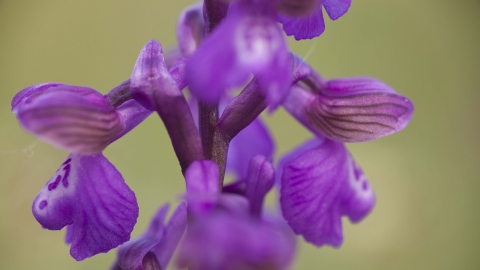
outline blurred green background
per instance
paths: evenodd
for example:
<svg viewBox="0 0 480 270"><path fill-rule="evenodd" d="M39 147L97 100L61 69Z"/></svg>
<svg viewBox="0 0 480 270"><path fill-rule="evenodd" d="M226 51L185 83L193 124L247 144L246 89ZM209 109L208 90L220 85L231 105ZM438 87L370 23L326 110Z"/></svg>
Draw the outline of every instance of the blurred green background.
<svg viewBox="0 0 480 270"><path fill-rule="evenodd" d="M413 100L416 110L411 124L403 132L372 142L348 145L368 176L377 194L377 206L368 218L356 226L345 221L345 242L341 249L324 248L318 249L301 241L294 269L480 269L480 164L480 90L480 2L475 0L406 0L402 1L354 0L351 9L347 15L335 22L328 21L326 33L313 41L290 42L291 50L302 56L326 78L362 75L377 77ZM63 243L64 232L42 230L31 214L31 202L68 154L38 141L20 128L10 109L10 101L16 92L29 85L51 81L94 87L104 93L129 77L138 54L144 43L153 38L159 40L166 47L174 47L176 17L182 8L195 1L125 0L42 0L0 0L0 269L107 269L114 259L115 250L78 263L69 256L69 247ZM137 195L141 211L134 235L140 234L147 225L151 215L159 205L167 201L177 203L184 186L180 170L162 123L154 114L132 132L108 148L106 155L123 174L127 182ZM276 138L279 155L312 136L281 109L274 114L263 115Z"/></svg>

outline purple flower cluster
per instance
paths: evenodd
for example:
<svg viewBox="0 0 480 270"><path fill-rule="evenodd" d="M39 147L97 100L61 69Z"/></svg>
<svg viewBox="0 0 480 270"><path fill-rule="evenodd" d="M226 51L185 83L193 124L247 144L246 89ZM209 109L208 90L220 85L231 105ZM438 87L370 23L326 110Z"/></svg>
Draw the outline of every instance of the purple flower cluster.
<svg viewBox="0 0 480 270"><path fill-rule="evenodd" d="M350 7L351 0L240 0L232 1L207 0L186 9L181 15L178 24L178 55L164 55L160 43L152 40L141 51L130 78L104 95L91 88L57 83L44 83L23 89L12 99L12 109L24 129L46 142L71 153L34 200L32 210L34 216L45 229L58 230L67 227L66 243L71 244L70 253L74 259L81 260L118 247L118 257L111 269L164 269L177 249L177 266L195 270L246 269L289 269L295 253L295 235L302 235L307 242L319 247L325 245L340 247L343 241L342 216L346 216L354 223L361 221L374 207L375 195L367 179L345 146L343 142L364 142L395 133L407 125L413 113L413 104L380 81L365 77L324 80L317 72L288 50L284 34L300 39L315 38L324 32L323 8L333 21L344 15ZM156 112L164 123L185 179L186 189L183 200L165 225L168 205L162 206L154 216L147 231L136 239L129 240L140 210L134 192L128 187L119 171L101 154L105 148L142 122L151 112ZM267 107L272 112L281 105L296 119L314 134L314 138L281 157L275 167L272 163L275 147L271 136L259 116ZM280 194L280 211L264 211L264 197L274 187ZM227 171L237 179L226 186L224 179ZM188 102L182 90L188 87L191 96ZM230 91L239 87L244 88L236 97Z"/></svg>

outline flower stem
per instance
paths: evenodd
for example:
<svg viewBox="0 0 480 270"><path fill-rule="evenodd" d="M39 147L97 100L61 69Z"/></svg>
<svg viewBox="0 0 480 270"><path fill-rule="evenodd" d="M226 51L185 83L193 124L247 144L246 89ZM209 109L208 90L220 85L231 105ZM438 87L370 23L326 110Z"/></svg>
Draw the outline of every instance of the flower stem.
<svg viewBox="0 0 480 270"><path fill-rule="evenodd" d="M214 149L212 153L212 160L216 162L219 168L220 187L222 187L226 166L226 160L228 152L228 146L231 140L242 130L250 124L266 109L267 105L265 101L265 96L261 93L259 91L257 80L254 78L230 104L224 110L214 130L213 141Z"/></svg>
<svg viewBox="0 0 480 270"><path fill-rule="evenodd" d="M204 152L205 159L212 159L212 154L214 146L213 143L213 135L214 131L218 118L218 104L207 104L201 101L198 102L199 118L199 127L202 144Z"/></svg>

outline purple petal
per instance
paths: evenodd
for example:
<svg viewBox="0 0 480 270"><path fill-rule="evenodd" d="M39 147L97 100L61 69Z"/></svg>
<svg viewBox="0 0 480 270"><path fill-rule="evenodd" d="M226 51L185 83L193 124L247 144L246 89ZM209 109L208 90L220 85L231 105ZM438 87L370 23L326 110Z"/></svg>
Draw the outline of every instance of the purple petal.
<svg viewBox="0 0 480 270"><path fill-rule="evenodd" d="M186 197L190 211L196 214L202 214L209 211L215 207L218 193L218 189L219 173L217 164L215 162L208 160L194 161L188 168L185 173L186 188L187 192Z"/></svg>
<svg viewBox="0 0 480 270"><path fill-rule="evenodd" d="M323 0L322 6L323 5L330 19L335 20L339 18L345 14L348 10L351 4L351 0Z"/></svg>
<svg viewBox="0 0 480 270"><path fill-rule="evenodd" d="M242 195L242 197L245 193L246 185L246 181L244 180L238 180L238 181L228 184L224 185L222 189L222 193L223 193Z"/></svg>
<svg viewBox="0 0 480 270"><path fill-rule="evenodd" d="M161 241L165 234L164 222L170 205L166 204L159 209L152 219L146 232L140 236L122 245L118 249L118 258L113 268L114 269L122 269L141 270L145 269L143 265L144 257ZM151 261L155 261L159 264L157 258L147 258Z"/></svg>
<svg viewBox="0 0 480 270"><path fill-rule="evenodd" d="M342 209L342 213L348 216L351 222L355 223L359 222L370 213L374 206L376 201L374 192L362 170L349 154L349 161L351 169L350 168L351 173L349 180L345 184L345 189L343 198Z"/></svg>
<svg viewBox="0 0 480 270"><path fill-rule="evenodd" d="M160 243L155 247L153 251L157 258L159 263L163 269L167 269L167 266L177 246L180 241L187 226L187 206L183 203L180 204L172 215L166 227L165 235Z"/></svg>
<svg viewBox="0 0 480 270"><path fill-rule="evenodd" d="M252 215L259 217L262 211L264 197L273 186L275 178L275 173L274 169L272 165L265 157L259 155L252 158L250 164L248 171L248 176L246 179L246 188L245 195L248 199L250 203L250 208Z"/></svg>
<svg viewBox="0 0 480 270"><path fill-rule="evenodd" d="M285 235L284 232L271 224L252 220L247 217L223 214L219 214L198 220L190 226L186 237L181 246L179 252L179 267L187 267L193 270L207 269L211 270L230 269L287 269L293 257L293 252L290 235Z"/></svg>
<svg viewBox="0 0 480 270"><path fill-rule="evenodd" d="M185 75L186 63L186 59L184 58L180 58L173 64L169 70L171 76L173 80L174 80L178 87L178 89L182 90L186 87L188 83L187 83Z"/></svg>
<svg viewBox="0 0 480 270"><path fill-rule="evenodd" d="M319 246L327 244L338 248L343 242L341 215L347 215L352 222L358 222L366 216L372 209L375 203L375 196L365 176L342 143L326 139L319 140L314 139L301 146L284 157L279 165L282 183L280 200L284 216L295 233L303 235L305 240Z"/></svg>
<svg viewBox="0 0 480 270"><path fill-rule="evenodd" d="M323 16L322 11L322 7L319 5L313 13L304 16L298 17L291 17L287 15L279 14L276 19L283 25L283 29L288 36L294 36L295 40L311 39L319 36L323 33L325 29L325 25Z"/></svg>
<svg viewBox="0 0 480 270"><path fill-rule="evenodd" d="M272 137L261 119L257 118L237 135L234 137L230 143L227 158L227 170L233 172L238 179L246 179L248 168L251 158L257 155L265 156L268 160L272 158L275 150L275 145Z"/></svg>
<svg viewBox="0 0 480 270"><path fill-rule="evenodd" d="M120 133L116 136L112 142L120 138L130 131L138 125L150 115L151 115L153 111L147 109L134 100L129 100L116 108L116 112L117 112L122 122L124 127Z"/></svg>
<svg viewBox="0 0 480 270"><path fill-rule="evenodd" d="M263 90L267 95L267 99L275 104L282 100L288 91L290 74L286 74L289 70L290 66L286 44L276 23L267 16L259 14L253 14L238 3L232 3L230 7L229 14L225 22L221 25L206 39L187 63L187 78L190 84L190 91L201 100L208 103L218 102L226 90L240 86L247 81L252 73L263 77L261 85ZM273 74L271 69L276 64L280 69L280 75Z"/></svg>
<svg viewBox="0 0 480 270"><path fill-rule="evenodd" d="M249 206L249 202L246 197L242 195L234 194L222 194L217 197L216 207L215 212L224 212L232 214L239 216L250 216Z"/></svg>
<svg viewBox="0 0 480 270"><path fill-rule="evenodd" d="M44 227L51 230L59 230L65 226L71 224L72 233L71 240L72 244L70 251L71 256L77 260L82 260L99 253L104 253L128 240L138 217L138 207L134 193L128 188L121 175L111 163L101 154L90 156L71 154L35 199L32 206L32 212L39 223Z"/></svg>
<svg viewBox="0 0 480 270"><path fill-rule="evenodd" d="M73 152L85 154L93 154L101 151L119 134L123 127L119 116L103 95L91 88L63 85L51 87L39 93L28 96L23 96L22 100L13 108L22 127L41 139L57 147Z"/></svg>
<svg viewBox="0 0 480 270"><path fill-rule="evenodd" d="M202 8L203 5L201 3L197 3L187 8L181 13L177 26L177 37L180 51L182 52L183 56L188 57L192 55L195 51L199 43L203 40L204 36L204 22Z"/></svg>
<svg viewBox="0 0 480 270"><path fill-rule="evenodd" d="M169 207L167 203L159 209L152 220L149 227L145 233L139 237L126 243L119 247L118 252L118 258L111 270L121 269L142 270L146 269L157 270L166 269L166 267L187 225L187 214L185 204L180 204L173 214L167 226L164 226L164 221Z"/></svg>
<svg viewBox="0 0 480 270"><path fill-rule="evenodd" d="M277 42L279 42L279 48L277 53L273 57L269 66L262 71L256 74L259 87L267 99L267 104L269 104L269 111L271 112L277 108L282 103L283 103L287 96L291 85L292 79L291 58L288 52L288 48L277 26L278 32Z"/></svg>
<svg viewBox="0 0 480 270"><path fill-rule="evenodd" d="M316 10L320 4L318 0L280 0L277 4L278 11L284 14L292 16L300 16L310 14Z"/></svg>
<svg viewBox="0 0 480 270"><path fill-rule="evenodd" d="M296 148L290 152L282 156L277 165L276 182L276 184L281 186L281 181L283 174L283 170L286 164L292 161L305 152L311 149L321 146L324 142L325 138L323 137L317 137L315 138L310 140L304 143Z"/></svg>
<svg viewBox="0 0 480 270"><path fill-rule="evenodd" d="M179 91L175 81L174 81L169 72L164 60L161 44L156 41L152 40L145 45L140 54L134 67L131 77L131 91L132 97L144 107L150 110L156 110L156 101L155 93L158 91L163 91L171 89L174 89Z"/></svg>
<svg viewBox="0 0 480 270"><path fill-rule="evenodd" d="M187 170L185 174L185 178L187 187L187 192L193 194L214 194L218 193L218 168L216 163L207 159L202 161L196 161L191 164Z"/></svg>
<svg viewBox="0 0 480 270"><path fill-rule="evenodd" d="M51 88L62 85L66 85L65 84L53 82L48 82L50 83L45 83L31 86L24 89L20 91L16 94L12 100L11 105L11 109L14 114L17 114L18 108L19 105L24 101L33 96L38 95Z"/></svg>
<svg viewBox="0 0 480 270"><path fill-rule="evenodd" d="M305 107L306 118L313 129L323 133L328 137L335 140L347 142L359 142L373 140L399 131L406 127L412 117L413 109L413 105L409 99L401 95L395 93L391 88L376 80L368 78L351 78L347 79L332 80L328 81L316 99L312 99Z"/></svg>
<svg viewBox="0 0 480 270"><path fill-rule="evenodd" d="M326 244L336 247L340 246L343 240L340 206L343 182L348 181L349 176L348 163L348 153L342 143L329 140L325 140L321 146L306 151L284 165L282 177L281 196L280 200L284 216L295 233L303 235L306 241L319 246Z"/></svg>

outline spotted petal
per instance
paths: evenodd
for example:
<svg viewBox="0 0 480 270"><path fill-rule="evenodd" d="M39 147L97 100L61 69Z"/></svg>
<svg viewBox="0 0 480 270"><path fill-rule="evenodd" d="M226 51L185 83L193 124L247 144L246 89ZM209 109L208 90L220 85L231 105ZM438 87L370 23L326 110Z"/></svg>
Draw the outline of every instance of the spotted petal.
<svg viewBox="0 0 480 270"><path fill-rule="evenodd" d="M111 163L101 154L90 156L71 154L37 196L32 205L32 211L36 219L44 228L52 230L59 230L65 226L70 225L71 230L69 239L71 243L70 255L77 260L82 260L99 253L104 253L128 240L138 217L138 207L134 193L128 188L121 175Z"/></svg>

